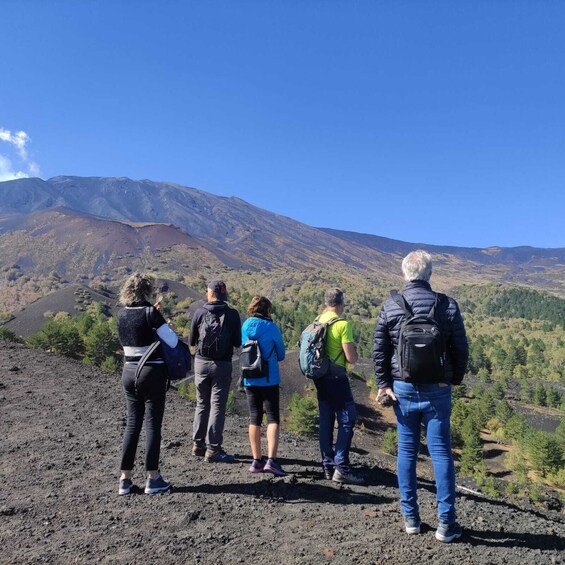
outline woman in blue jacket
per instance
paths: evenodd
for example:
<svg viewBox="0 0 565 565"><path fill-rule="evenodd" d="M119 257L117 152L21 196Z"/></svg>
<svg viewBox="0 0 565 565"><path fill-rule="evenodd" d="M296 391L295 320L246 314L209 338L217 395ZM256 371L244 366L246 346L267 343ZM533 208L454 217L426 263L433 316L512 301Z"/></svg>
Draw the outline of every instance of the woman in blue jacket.
<svg viewBox="0 0 565 565"><path fill-rule="evenodd" d="M249 317L242 325L242 343L252 340L257 340L263 360L268 360L268 375L251 378L242 377L250 413L249 436L253 459L249 472L253 473L270 472L277 476L285 476L286 472L282 468L276 458L279 440L279 425L280 421L279 400L280 373L278 363L285 358L285 349L280 330L271 318L272 304L265 296L255 296L252 300L247 311ZM267 462L263 463L261 451L261 425L265 412L267 416Z"/></svg>

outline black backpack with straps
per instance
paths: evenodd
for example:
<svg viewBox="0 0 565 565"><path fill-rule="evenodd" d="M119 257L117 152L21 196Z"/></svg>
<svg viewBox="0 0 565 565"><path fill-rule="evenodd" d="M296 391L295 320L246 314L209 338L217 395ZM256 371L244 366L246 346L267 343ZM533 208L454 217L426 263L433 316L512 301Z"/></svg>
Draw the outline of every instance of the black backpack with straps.
<svg viewBox="0 0 565 565"><path fill-rule="evenodd" d="M226 309L219 315L213 312L204 306L206 312L200 322L198 329L199 340L198 347L199 354L203 357L211 359L223 359L228 355L231 342L231 338L229 330L225 327Z"/></svg>
<svg viewBox="0 0 565 565"><path fill-rule="evenodd" d="M444 382L445 376L446 348L444 335L436 318L438 306L448 300L445 295L437 293L434 304L428 314L415 314L403 295L395 291L391 291L391 299L403 309L404 317L400 329L396 353L401 380L416 384L426 384Z"/></svg>

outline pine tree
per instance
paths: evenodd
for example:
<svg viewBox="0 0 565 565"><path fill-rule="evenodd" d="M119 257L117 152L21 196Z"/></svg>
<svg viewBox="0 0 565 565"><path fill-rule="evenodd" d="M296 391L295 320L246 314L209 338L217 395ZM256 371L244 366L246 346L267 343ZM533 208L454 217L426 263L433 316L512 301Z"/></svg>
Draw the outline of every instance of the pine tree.
<svg viewBox="0 0 565 565"><path fill-rule="evenodd" d="M531 439L528 443L527 447L527 451L532 467L544 477L548 474L558 471L563 463L563 452L560 444L556 437L549 433L540 431L533 434Z"/></svg>
<svg viewBox="0 0 565 565"><path fill-rule="evenodd" d="M463 435L464 444L461 453L461 471L466 474L472 475L484 471L485 466L482 454L482 443L480 437L480 433L472 419L473 418L467 418L464 424Z"/></svg>
<svg viewBox="0 0 565 565"><path fill-rule="evenodd" d="M506 400L501 400L498 404L496 408L495 414L499 421L504 425L507 423L514 413L513 409L510 405Z"/></svg>

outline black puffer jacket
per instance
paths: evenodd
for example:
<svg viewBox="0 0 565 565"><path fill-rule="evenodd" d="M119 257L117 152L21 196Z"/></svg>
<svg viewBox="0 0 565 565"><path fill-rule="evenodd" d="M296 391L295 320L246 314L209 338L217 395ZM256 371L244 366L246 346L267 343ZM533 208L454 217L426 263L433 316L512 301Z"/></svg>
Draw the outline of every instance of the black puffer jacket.
<svg viewBox="0 0 565 565"><path fill-rule="evenodd" d="M400 380L400 373L395 352L398 343L401 324L404 319L404 311L390 298L383 304L374 335L373 357L376 382L379 388L391 387L393 379ZM440 326L446 341L447 358L446 362L445 381L454 384L460 384L466 371L469 351L467 339L463 321L457 302L452 298L448 296L448 303L436 308L436 319ZM435 301L436 293L432 291L430 284L424 281L413 281L406 284L403 294L414 314L428 314Z"/></svg>

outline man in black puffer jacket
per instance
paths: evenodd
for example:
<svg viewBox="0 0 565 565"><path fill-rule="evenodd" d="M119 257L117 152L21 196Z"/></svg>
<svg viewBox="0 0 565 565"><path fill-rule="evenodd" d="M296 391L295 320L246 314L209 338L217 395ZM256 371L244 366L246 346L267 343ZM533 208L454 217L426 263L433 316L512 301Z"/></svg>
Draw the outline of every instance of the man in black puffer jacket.
<svg viewBox="0 0 565 565"><path fill-rule="evenodd" d="M456 521L455 508L455 473L450 438L451 386L461 384L466 370L468 357L468 344L463 321L456 301L444 295L436 295L429 283L432 270L431 256L425 251L418 250L407 255L402 262L402 271L407 282L402 295L414 315L428 316L435 303L435 318L444 340L445 356L443 363L443 374L429 375L429 379L416 383L403 380L397 352L402 323L407 319L404 309L392 298L387 299L382 307L375 331L373 354L376 382L379 389L377 400L381 402L388 396L392 401L397 420L398 438L398 454L397 459L399 487L406 532L410 534L420 533L420 519L417 498L416 464L420 444L421 424L425 427L427 444L432 460L436 482L439 523L435 537L442 542L449 542L461 536L461 528Z"/></svg>

